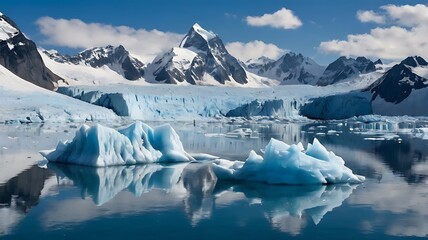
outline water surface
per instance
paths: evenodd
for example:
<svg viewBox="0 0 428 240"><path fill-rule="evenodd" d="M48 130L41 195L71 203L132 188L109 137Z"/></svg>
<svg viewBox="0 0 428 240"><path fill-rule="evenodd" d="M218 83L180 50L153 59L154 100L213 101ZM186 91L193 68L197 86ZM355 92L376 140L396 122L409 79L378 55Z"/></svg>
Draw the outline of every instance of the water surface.
<svg viewBox="0 0 428 240"><path fill-rule="evenodd" d="M423 135L411 133L407 128L424 127L425 123L393 125L383 124L376 126L359 122L342 121L304 124L278 123L196 123L173 123L188 152L205 152L229 159L244 160L252 148L259 152L272 137L291 143L303 142L305 146L316 137L329 149L345 159L347 165L355 172L366 176L368 181L359 185L301 186L273 186L256 183L218 182L207 163L157 164L100 168L93 168L55 164L49 164L46 169L38 167L36 163L41 159L37 151L55 146L57 141L72 138L77 125L48 126L26 125L4 125L0 127L0 239L88 239L93 238L114 239L126 237L138 237L146 239L240 239L244 238L253 239L412 239L428 237L428 180L428 141ZM237 136L226 134L238 128L249 128L253 132L247 136Z"/></svg>

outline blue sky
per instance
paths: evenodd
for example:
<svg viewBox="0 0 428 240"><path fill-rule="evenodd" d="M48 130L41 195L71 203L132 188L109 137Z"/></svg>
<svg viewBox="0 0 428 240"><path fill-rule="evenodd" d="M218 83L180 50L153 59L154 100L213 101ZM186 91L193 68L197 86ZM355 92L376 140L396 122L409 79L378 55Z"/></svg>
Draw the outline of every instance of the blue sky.
<svg viewBox="0 0 428 240"><path fill-rule="evenodd" d="M380 7L389 4L402 5L406 4L414 5L422 1L347 0L226 0L204 1L187 0L163 1L147 0L141 1L123 0L119 1L105 0L101 1L55 0L2 0L0 11L12 18L20 27L22 31L32 38L35 42L45 48L54 48L67 53L73 53L79 51L82 47L70 47L50 41L41 31L36 22L41 17L48 16L54 19L79 19L85 23L97 23L115 26L124 25L132 28L150 30L155 29L165 32L171 32L185 34L196 21L203 27L213 31L219 35L225 43L232 42L240 42L244 43L256 40L274 44L279 48L301 53L314 59L321 64L326 64L337 58L341 54L334 52L321 52L318 48L321 42L337 39L344 40L350 34L363 34L378 26L372 22L364 23L357 19L356 14L358 10L368 10L379 11ZM246 20L246 16L260 16L267 13L274 13L282 8L287 8L302 21L302 25L295 29L280 29L267 26L261 27L250 26Z"/></svg>

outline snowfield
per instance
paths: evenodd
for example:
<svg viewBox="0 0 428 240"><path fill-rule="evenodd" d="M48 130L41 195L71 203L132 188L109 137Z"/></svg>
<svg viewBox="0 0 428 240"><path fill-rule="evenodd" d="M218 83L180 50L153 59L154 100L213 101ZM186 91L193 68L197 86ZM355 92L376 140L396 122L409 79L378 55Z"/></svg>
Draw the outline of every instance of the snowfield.
<svg viewBox="0 0 428 240"><path fill-rule="evenodd" d="M64 79L67 84L60 82L60 86L77 85L107 85L121 83L126 83L136 85L147 85L149 84L142 79L133 81L127 80L124 76L113 70L108 66L102 66L98 68L95 68L89 65L81 64L76 65L71 63L60 63L53 60L43 52L45 49L38 49L39 53L47 67Z"/></svg>
<svg viewBox="0 0 428 240"><path fill-rule="evenodd" d="M111 110L86 103L39 87L18 77L2 66L0 66L0 123L7 123L56 122L65 122L101 120L118 120L119 118Z"/></svg>

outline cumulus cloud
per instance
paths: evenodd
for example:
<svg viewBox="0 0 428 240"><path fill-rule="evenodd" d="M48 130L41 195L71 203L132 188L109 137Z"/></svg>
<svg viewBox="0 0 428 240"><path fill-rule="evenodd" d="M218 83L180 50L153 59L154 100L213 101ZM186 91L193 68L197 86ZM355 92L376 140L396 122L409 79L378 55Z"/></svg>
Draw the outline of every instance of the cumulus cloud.
<svg viewBox="0 0 428 240"><path fill-rule="evenodd" d="M346 40L333 40L320 43L319 49L323 52L332 53L348 56L363 56L393 60L400 60L408 56L415 55L420 55L428 59L428 44L426 38L428 31L428 6L421 4L415 5L405 5L401 6L393 5L382 6L384 20L393 24L386 27L377 27L364 34L352 34L347 36Z"/></svg>
<svg viewBox="0 0 428 240"><path fill-rule="evenodd" d="M280 48L273 44L269 43L265 43L262 41L256 40L249 42L245 43L239 42L233 42L226 44L226 49L234 56L244 62L251 59L256 59L262 56L268 57L272 59L276 59L280 57L286 51Z"/></svg>
<svg viewBox="0 0 428 240"><path fill-rule="evenodd" d="M294 14L291 10L284 8L283 8L271 14L265 14L261 16L247 16L246 19L247 24L251 26L258 26L256 27L269 26L275 28L290 29L294 29L298 28L303 25L302 24L301 20L296 16Z"/></svg>
<svg viewBox="0 0 428 240"><path fill-rule="evenodd" d="M385 16L381 15L370 10L371 11L363 11L359 10L357 13L357 17L360 21L365 23L370 22L372 22L380 24L384 24L385 22Z"/></svg>
<svg viewBox="0 0 428 240"><path fill-rule="evenodd" d="M385 10L389 18L393 20L398 24L402 26L413 27L413 26L428 25L428 6L423 4L417 4L413 6L411 5L404 5L400 6L394 5L386 5L381 7L381 9Z"/></svg>
<svg viewBox="0 0 428 240"><path fill-rule="evenodd" d="M155 30L137 29L126 26L115 26L97 23L86 23L78 19L56 19L49 17L41 17L36 23L45 38L44 42L53 45L74 48L87 48L111 45L123 45L129 51L139 57L144 61L150 60L156 55L169 49L170 48L179 44L184 35L180 34Z"/></svg>

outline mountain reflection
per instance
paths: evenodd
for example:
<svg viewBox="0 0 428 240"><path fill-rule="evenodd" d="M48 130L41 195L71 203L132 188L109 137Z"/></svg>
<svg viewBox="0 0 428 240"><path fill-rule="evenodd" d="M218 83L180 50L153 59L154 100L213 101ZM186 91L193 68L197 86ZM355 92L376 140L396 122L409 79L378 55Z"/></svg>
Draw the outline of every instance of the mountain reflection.
<svg viewBox="0 0 428 240"><path fill-rule="evenodd" d="M9 233L13 227L21 221L32 207L37 205L46 180L52 175L48 170L40 168L37 166L32 166L32 167L20 173L16 176L10 179L5 183L0 185L0 236Z"/></svg>

